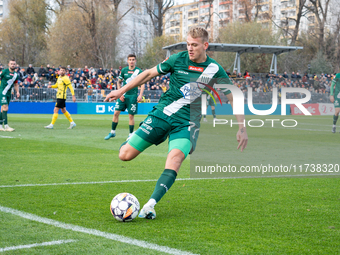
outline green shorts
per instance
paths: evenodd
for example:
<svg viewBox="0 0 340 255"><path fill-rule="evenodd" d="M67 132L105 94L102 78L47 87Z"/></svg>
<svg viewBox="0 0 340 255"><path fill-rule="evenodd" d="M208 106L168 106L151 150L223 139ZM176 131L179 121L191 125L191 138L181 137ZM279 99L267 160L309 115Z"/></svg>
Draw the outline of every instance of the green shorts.
<svg viewBox="0 0 340 255"><path fill-rule="evenodd" d="M133 95L125 95L125 99L123 103L119 98L117 101L115 107L115 111L124 111L127 109L129 114L133 115L137 114L138 106L137 100L137 96Z"/></svg>
<svg viewBox="0 0 340 255"><path fill-rule="evenodd" d="M1 92L0 97L0 102L1 106L4 105L9 105L11 99L11 95L3 95Z"/></svg>
<svg viewBox="0 0 340 255"><path fill-rule="evenodd" d="M334 107L336 108L340 108L340 98L335 98L334 101Z"/></svg>
<svg viewBox="0 0 340 255"><path fill-rule="evenodd" d="M169 142L176 139L184 138L190 140L191 145L190 154L195 150L196 144L198 138L200 125L199 121L195 122L184 121L180 121L168 116L158 109L154 109L154 110L150 112L146 119L141 123L139 128L136 130L135 134L142 138L144 140L152 144L158 145L163 142L169 137Z"/></svg>

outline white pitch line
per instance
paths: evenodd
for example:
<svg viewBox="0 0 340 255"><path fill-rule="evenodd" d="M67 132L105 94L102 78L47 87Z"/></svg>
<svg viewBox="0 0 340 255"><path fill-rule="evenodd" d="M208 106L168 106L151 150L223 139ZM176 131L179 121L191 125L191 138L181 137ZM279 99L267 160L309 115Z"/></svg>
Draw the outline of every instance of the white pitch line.
<svg viewBox="0 0 340 255"><path fill-rule="evenodd" d="M339 173L321 174L307 174L285 175L273 175L265 176L267 175L253 176L245 176L227 177L223 177L201 178L177 178L176 181L190 181L201 180L232 179L240 179L267 178L280 178L303 177L307 177L330 176L336 176L340 175L340 171ZM87 182L83 182L61 183L57 183L35 184L31 184L9 185L0 185L0 188L5 188L26 187L31 187L48 186L52 186L75 185L84 185L99 184L122 183L146 182L155 182L159 180L155 179L153 180L129 180L107 181Z"/></svg>
<svg viewBox="0 0 340 255"><path fill-rule="evenodd" d="M0 136L0 138L6 138L13 139L15 137L5 136Z"/></svg>
<svg viewBox="0 0 340 255"><path fill-rule="evenodd" d="M150 249L170 254L177 255L196 255L190 252L182 251L177 249L159 245L127 237L120 235L109 233L103 232L95 229L91 229L71 224L69 224L50 219L42 217L32 214L16 210L11 208L0 206L0 211L21 217L30 220L50 225L60 228L70 230L87 234L97 236L116 241L148 249Z"/></svg>
<svg viewBox="0 0 340 255"><path fill-rule="evenodd" d="M38 243L28 245L24 245L14 246L10 247L0 248L0 252L11 251L9 250L27 249L42 246L46 246L57 245L74 242L76 242L76 240L68 239L70 240L61 240L48 242Z"/></svg>

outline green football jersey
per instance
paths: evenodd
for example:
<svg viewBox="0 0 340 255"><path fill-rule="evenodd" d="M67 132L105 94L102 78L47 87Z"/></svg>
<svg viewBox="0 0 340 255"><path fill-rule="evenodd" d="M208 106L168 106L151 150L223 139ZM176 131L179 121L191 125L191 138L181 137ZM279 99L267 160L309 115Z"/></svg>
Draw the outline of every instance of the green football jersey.
<svg viewBox="0 0 340 255"><path fill-rule="evenodd" d="M11 92L11 89L16 82L17 84L17 82L19 78L18 74L15 72L10 72L8 68L3 70L0 76L1 82L0 88L0 92L4 95L10 96Z"/></svg>
<svg viewBox="0 0 340 255"><path fill-rule="evenodd" d="M212 79L218 79L219 83L228 84L232 84L228 76L222 67L213 59L208 56L205 62L201 63L196 63L191 61L187 51L184 51L171 56L157 66L157 71L161 74L171 73L169 88L161 97L158 104L155 107L167 115L172 117L181 121L196 121L200 119L201 113L201 98L202 90L200 85L195 85L195 82L198 82L209 85ZM230 90L225 89L221 91L225 94L231 93ZM206 90L211 90L207 87L205 87Z"/></svg>
<svg viewBox="0 0 340 255"><path fill-rule="evenodd" d="M129 67L124 67L121 71L121 72L118 78L121 80L123 80L122 87L124 86L142 72L142 71L140 68L136 67L132 70L129 69ZM137 97L138 91L138 87L137 87L125 93L125 95L136 95Z"/></svg>
<svg viewBox="0 0 340 255"><path fill-rule="evenodd" d="M337 73L335 77L332 81L333 84L334 82L334 87L335 87L333 91L331 89L330 94L330 95L334 95L335 100L336 99L340 99L340 73Z"/></svg>

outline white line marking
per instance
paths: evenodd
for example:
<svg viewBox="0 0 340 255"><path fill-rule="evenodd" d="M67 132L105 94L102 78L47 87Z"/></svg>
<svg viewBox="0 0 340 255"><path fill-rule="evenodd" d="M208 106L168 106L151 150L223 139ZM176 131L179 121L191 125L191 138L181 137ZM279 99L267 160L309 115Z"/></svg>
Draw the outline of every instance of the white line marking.
<svg viewBox="0 0 340 255"><path fill-rule="evenodd" d="M38 243L28 245L24 245L14 246L10 247L0 248L0 252L11 251L9 250L27 249L42 246L58 245L67 243L76 242L76 240L68 239L70 240L61 240L48 242Z"/></svg>
<svg viewBox="0 0 340 255"><path fill-rule="evenodd" d="M133 245L144 248L158 251L170 254L179 255L195 255L189 252L183 251L165 246L163 246L127 237L120 235L109 233L103 232L95 229L91 229L71 224L68 224L54 220L42 217L32 214L16 210L11 208L0 206L0 211L21 217L27 219L65 229L92 235L106 238L112 240Z"/></svg>
<svg viewBox="0 0 340 255"><path fill-rule="evenodd" d="M0 138L10 138L11 139L15 137L5 136L0 136Z"/></svg>
<svg viewBox="0 0 340 255"><path fill-rule="evenodd" d="M49 186L53 186L74 185L84 185L99 184L120 183L124 183L145 182L155 182L159 180L155 179L153 180L129 180L107 181L87 182L83 182L61 183L57 183L35 184L31 184L9 185L0 185L0 188L5 188L26 187L30 187ZM280 175L272 176L274 175L267 176L263 175L259 176L247 176L227 177L205 178L177 178L176 181L193 181L197 180L224 179L237 179L250 178L248 179L257 178L280 178L301 177L308 177L329 176L336 176L340 175L340 171L339 173L319 174L307 174L285 175Z"/></svg>

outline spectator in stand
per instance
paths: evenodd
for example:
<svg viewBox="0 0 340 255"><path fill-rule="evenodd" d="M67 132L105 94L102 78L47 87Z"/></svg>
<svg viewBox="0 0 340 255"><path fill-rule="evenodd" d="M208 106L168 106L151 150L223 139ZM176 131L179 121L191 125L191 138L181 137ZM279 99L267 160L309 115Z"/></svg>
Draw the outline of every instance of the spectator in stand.
<svg viewBox="0 0 340 255"><path fill-rule="evenodd" d="M242 74L240 73L238 73L237 78L242 78Z"/></svg>
<svg viewBox="0 0 340 255"><path fill-rule="evenodd" d="M72 72L72 67L71 69L70 65L67 65L67 67L66 72L67 70L69 74L70 73Z"/></svg>
<svg viewBox="0 0 340 255"><path fill-rule="evenodd" d="M31 75L28 75L27 78L26 78L29 83L33 82L32 81L32 79Z"/></svg>
<svg viewBox="0 0 340 255"><path fill-rule="evenodd" d="M89 77L89 71L88 66L85 66L83 70L83 74L85 75L88 80Z"/></svg>
<svg viewBox="0 0 340 255"><path fill-rule="evenodd" d="M40 77L44 77L45 78L46 71L44 67L43 66L42 64L38 71L38 76Z"/></svg>
<svg viewBox="0 0 340 255"><path fill-rule="evenodd" d="M39 80L39 78L38 73L34 73L33 77L32 78L33 81L35 82Z"/></svg>
<svg viewBox="0 0 340 255"><path fill-rule="evenodd" d="M237 76L236 69L235 71L234 69L233 74L230 75L230 78L234 78L232 79L237 78Z"/></svg>
<svg viewBox="0 0 340 255"><path fill-rule="evenodd" d="M104 78L105 74L105 72L101 66L98 71L98 77L103 78Z"/></svg>
<svg viewBox="0 0 340 255"><path fill-rule="evenodd" d="M97 81L97 79L96 72L92 72L94 73L91 73L91 76L90 81L91 85L95 85Z"/></svg>
<svg viewBox="0 0 340 255"><path fill-rule="evenodd" d="M83 88L81 89L86 88L86 79L85 81L83 77L84 76L80 77L79 82L79 86L77 87Z"/></svg>
<svg viewBox="0 0 340 255"><path fill-rule="evenodd" d="M44 86L44 82L43 77L39 77L39 79L35 82L37 86L38 85L39 88L42 88Z"/></svg>
<svg viewBox="0 0 340 255"><path fill-rule="evenodd" d="M79 78L82 74L84 72L80 69L82 68L78 68L76 72L75 70L75 74L78 74L79 76Z"/></svg>
<svg viewBox="0 0 340 255"><path fill-rule="evenodd" d="M286 79L289 78L287 74L287 72L283 72L285 73L281 76Z"/></svg>
<svg viewBox="0 0 340 255"><path fill-rule="evenodd" d="M244 74L244 78L247 79L251 78L249 72L246 70Z"/></svg>
<svg viewBox="0 0 340 255"><path fill-rule="evenodd" d="M231 74L229 70L226 71L226 72L229 78L231 75Z"/></svg>
<svg viewBox="0 0 340 255"><path fill-rule="evenodd" d="M301 79L302 78L300 74L299 73L298 71L296 74L296 78L299 79Z"/></svg>
<svg viewBox="0 0 340 255"><path fill-rule="evenodd" d="M91 77L93 73L95 73L95 69L93 67L90 67L90 69L89 69L89 77ZM91 78L90 78L91 79Z"/></svg>
<svg viewBox="0 0 340 255"><path fill-rule="evenodd" d="M80 77L80 75L79 74L75 74L73 78L73 79L77 81L77 83L79 83Z"/></svg>
<svg viewBox="0 0 340 255"><path fill-rule="evenodd" d="M297 77L298 76L294 73L296 72L292 72L291 77L291 79L296 79Z"/></svg>
<svg viewBox="0 0 340 255"><path fill-rule="evenodd" d="M26 71L28 75L29 73L32 77L34 75L35 71L33 67L32 68L32 64L29 64L29 66Z"/></svg>
<svg viewBox="0 0 340 255"><path fill-rule="evenodd" d="M307 83L308 81L308 76L304 75L302 79L302 81L303 83Z"/></svg>
<svg viewBox="0 0 340 255"><path fill-rule="evenodd" d="M54 83L56 82L55 71L51 68L50 68L48 74L49 78L49 82L50 80L53 84Z"/></svg>
<svg viewBox="0 0 340 255"><path fill-rule="evenodd" d="M93 90L91 85L88 85L87 94L87 100L88 102L92 102L92 100Z"/></svg>

